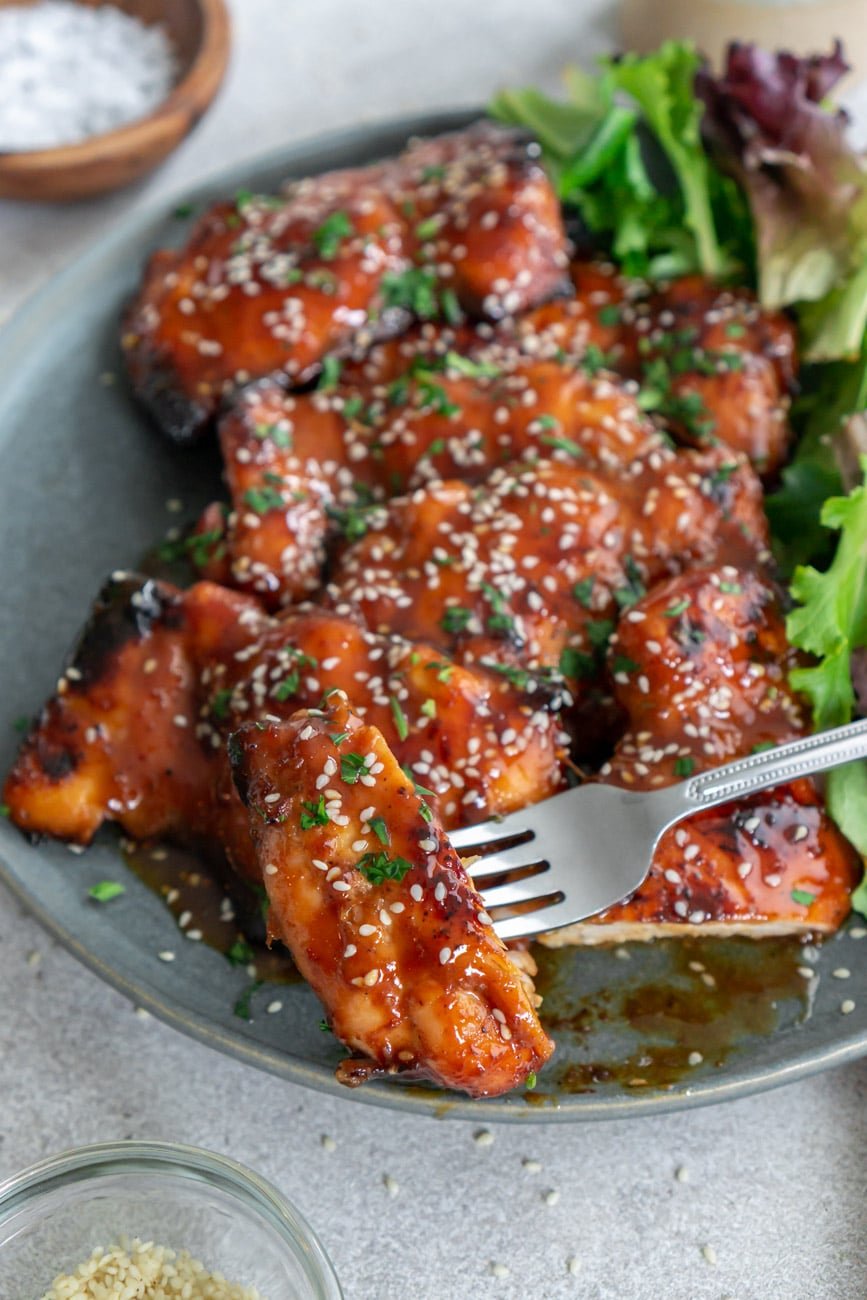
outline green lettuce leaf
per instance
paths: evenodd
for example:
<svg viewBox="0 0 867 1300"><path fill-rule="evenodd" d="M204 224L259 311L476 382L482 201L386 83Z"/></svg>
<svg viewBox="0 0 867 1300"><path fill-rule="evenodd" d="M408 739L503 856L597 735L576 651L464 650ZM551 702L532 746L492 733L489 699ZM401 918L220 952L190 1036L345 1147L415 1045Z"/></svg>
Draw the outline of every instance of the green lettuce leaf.
<svg viewBox="0 0 867 1300"><path fill-rule="evenodd" d="M831 497L823 506L820 520L826 528L839 532L838 548L824 573L811 566L800 566L795 572L790 589L797 606L787 618L787 633L792 644L814 655L818 663L791 671L791 685L811 700L815 727L821 729L842 725L851 720L856 705L852 679L852 652L867 645L867 482L853 490L847 497ZM867 855L867 764L857 763L831 771L827 779L828 809L845 835L861 853ZM867 456L860 463L867 480Z"/></svg>

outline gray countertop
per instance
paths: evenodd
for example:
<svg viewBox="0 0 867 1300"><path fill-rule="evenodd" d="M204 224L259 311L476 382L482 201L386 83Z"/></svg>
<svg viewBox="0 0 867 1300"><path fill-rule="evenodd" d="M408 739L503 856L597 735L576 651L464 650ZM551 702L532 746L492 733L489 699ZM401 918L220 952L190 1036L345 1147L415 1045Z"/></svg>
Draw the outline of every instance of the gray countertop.
<svg viewBox="0 0 867 1300"><path fill-rule="evenodd" d="M129 1136L183 1140L225 1152L262 1171L299 1205L323 1238L350 1300L465 1300L469 1297L576 1297L637 1300L859 1300L867 1294L863 1230L867 1174L864 1157L867 1064L853 1066L752 1099L680 1115L594 1125L496 1129L491 1143L465 1122L416 1119L305 1091L228 1060L141 1015L54 944L0 891L0 1178L48 1153L73 1144ZM0 317L11 311L33 288L127 209L179 190L230 160L337 126L426 108L482 101L495 86L507 81L555 83L558 66L571 57L584 61L613 42L608 6L596 0L474 0L347 2L343 0L234 0L237 48L220 102L183 149L150 181L125 194L73 208L0 207ZM491 1263L507 1265L508 1276L494 1277Z"/></svg>

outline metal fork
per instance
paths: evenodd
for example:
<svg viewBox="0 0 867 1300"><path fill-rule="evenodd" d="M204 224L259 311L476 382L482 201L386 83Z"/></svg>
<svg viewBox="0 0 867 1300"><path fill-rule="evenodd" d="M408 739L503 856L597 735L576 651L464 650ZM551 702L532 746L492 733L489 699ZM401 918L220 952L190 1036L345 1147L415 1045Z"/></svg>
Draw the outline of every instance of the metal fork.
<svg viewBox="0 0 867 1300"><path fill-rule="evenodd" d="M510 940L563 928L610 906L634 892L646 878L655 847L664 831L681 820L705 809L867 756L867 723L866 719L763 751L656 791L636 792L610 785L587 783L513 814L450 833L450 842L462 856L483 855L468 868L488 910L524 906L525 912L495 919L494 926L501 939Z"/></svg>

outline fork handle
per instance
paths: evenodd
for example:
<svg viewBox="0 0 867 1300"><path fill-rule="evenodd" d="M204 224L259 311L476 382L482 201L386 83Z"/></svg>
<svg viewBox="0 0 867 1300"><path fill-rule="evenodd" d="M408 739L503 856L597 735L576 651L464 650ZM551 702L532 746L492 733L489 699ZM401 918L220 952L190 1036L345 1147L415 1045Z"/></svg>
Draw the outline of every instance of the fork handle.
<svg viewBox="0 0 867 1300"><path fill-rule="evenodd" d="M713 806L802 777L812 775L858 759L867 758L867 718L856 722L799 739L749 756L698 775L683 783L680 788L684 799L695 809Z"/></svg>

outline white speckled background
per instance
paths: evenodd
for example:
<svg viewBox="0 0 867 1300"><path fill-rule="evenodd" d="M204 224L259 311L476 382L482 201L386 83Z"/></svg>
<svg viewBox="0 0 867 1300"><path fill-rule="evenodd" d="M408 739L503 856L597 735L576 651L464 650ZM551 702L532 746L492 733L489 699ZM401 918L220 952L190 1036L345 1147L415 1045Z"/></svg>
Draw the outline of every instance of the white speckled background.
<svg viewBox="0 0 867 1300"><path fill-rule="evenodd" d="M749 1100L679 1116L592 1126L495 1129L491 1146L477 1145L473 1126L453 1121L420 1120L308 1093L220 1057L134 1010L56 946L0 891L0 1178L46 1154L73 1144L128 1136L184 1140L225 1152L261 1170L300 1206L330 1251L349 1300L467 1300L471 1297L579 1297L596 1300L863 1300L867 1293L864 1227L867 1198L867 1063ZM561 62L588 59L613 41L610 7L599 0L402 0L234 0L235 58L223 95L194 136L152 180L123 195L69 209L0 205L0 318L128 208L174 192L231 160L334 127L423 108L482 101L496 85L512 80L554 83ZM509 1265L508 1278L490 1276L491 1260ZM383 1186L387 1174L400 1186L394 1197ZM527 1158L541 1162L541 1173L523 1168ZM332 1153L321 1146L324 1133L337 1143ZM581 1262L576 1276L566 1270L572 1256ZM717 1263L708 1263L701 1248L710 1245Z"/></svg>

